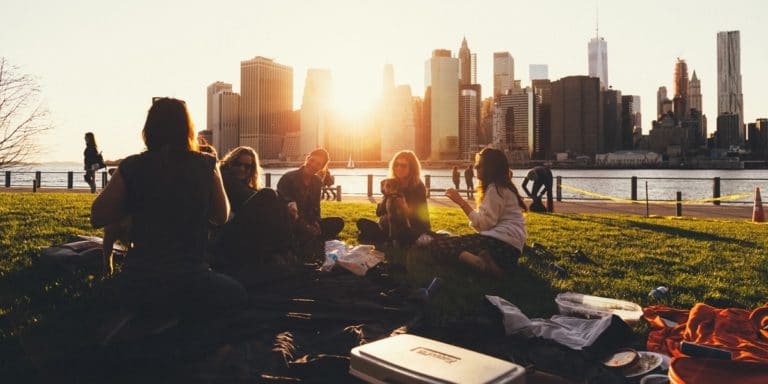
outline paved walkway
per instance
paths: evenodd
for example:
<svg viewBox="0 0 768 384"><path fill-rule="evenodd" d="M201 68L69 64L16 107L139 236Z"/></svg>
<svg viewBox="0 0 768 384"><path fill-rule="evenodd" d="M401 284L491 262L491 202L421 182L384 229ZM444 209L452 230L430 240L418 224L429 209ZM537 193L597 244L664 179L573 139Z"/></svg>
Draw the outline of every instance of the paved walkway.
<svg viewBox="0 0 768 384"><path fill-rule="evenodd" d="M569 200L555 203L555 213L615 214L637 215L676 216L676 207L674 203L651 202L647 209L644 201L636 204L597 200ZM753 204L725 203L718 206L711 203L707 204L694 204L682 205L682 217L715 218L739 220L751 220L753 209ZM361 195L343 195L342 200L346 202L373 203L377 202L382 198L379 196L369 197ZM457 207L445 197L433 195L429 200L430 206ZM68 193L88 193L88 189L39 188L38 192L47 193L51 192ZM0 188L0 192L31 192L31 188Z"/></svg>
<svg viewBox="0 0 768 384"><path fill-rule="evenodd" d="M634 204L592 200L588 201L580 200L569 200L555 203L555 213L615 214L646 216L646 203L640 203ZM715 218L739 220L751 220L753 208L751 204L724 203L718 206L711 204L696 204L682 205L682 217ZM647 214L658 216L676 216L676 205L668 203L652 203L648 207ZM428 200L431 206L457 207L446 197L433 197ZM344 195L343 202L377 202L381 197L369 198L365 196L350 196Z"/></svg>

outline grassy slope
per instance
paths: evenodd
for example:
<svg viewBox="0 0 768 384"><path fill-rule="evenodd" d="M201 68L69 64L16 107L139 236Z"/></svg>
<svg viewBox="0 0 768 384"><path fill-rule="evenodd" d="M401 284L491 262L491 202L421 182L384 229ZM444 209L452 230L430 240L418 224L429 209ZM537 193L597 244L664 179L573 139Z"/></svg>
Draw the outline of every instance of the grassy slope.
<svg viewBox="0 0 768 384"><path fill-rule="evenodd" d="M425 286L433 276L441 276L444 281L440 294L432 301L431 312L437 318L453 318L469 313L480 303L482 294L498 294L521 307L530 316L548 316L557 311L552 298L559 292L572 291L630 300L646 306L648 291L661 284L670 288L669 305L687 307L702 301L719 306L755 307L764 304L768 295L768 239L766 226L737 221L655 218L631 216L559 215L528 214L528 244L535 242L545 245L555 257L549 260L526 254L520 260L520 266L510 279L494 281L455 265L442 265L431 260L423 252L393 253L387 255L395 262L405 264L408 274L401 274L415 286ZM30 256L42 247L65 241L70 234L101 235L88 225L88 214L93 195L73 194L0 193L0 340L62 301L86 291L98 278L82 273L65 278L31 267ZM354 220L361 217L373 218L374 206L363 203L324 203L323 215L344 217L347 223L341 237L354 244L356 233ZM445 229L455 234L470 233L462 211L449 208L431 208L431 218L434 229ZM593 263L578 263L567 255L580 248ZM559 278L549 267L553 262L569 271L567 278Z"/></svg>

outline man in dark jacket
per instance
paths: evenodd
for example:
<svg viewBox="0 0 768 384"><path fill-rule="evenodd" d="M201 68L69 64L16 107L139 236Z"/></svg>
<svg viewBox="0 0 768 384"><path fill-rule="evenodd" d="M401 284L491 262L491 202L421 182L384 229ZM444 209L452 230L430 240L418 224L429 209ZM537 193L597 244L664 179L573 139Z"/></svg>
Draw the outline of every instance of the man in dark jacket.
<svg viewBox="0 0 768 384"><path fill-rule="evenodd" d="M545 166L537 166L528 172L523 182L522 187L528 196L532 201L530 208L531 211L536 212L553 212L553 198L552 194L553 182L553 176L551 170ZM547 198L547 205L545 209L541 199L546 192ZM527 189L529 181L533 181L533 185L532 190Z"/></svg>
<svg viewBox="0 0 768 384"><path fill-rule="evenodd" d="M327 166L329 159L328 152L324 149L320 148L314 150L307 156L303 165L298 169L288 172L281 177L277 185L277 191L280 196L289 201L294 219L294 234L299 247L303 250L307 249L313 253L316 243L337 237L344 225L343 219L337 217L321 218L320 205L322 186L323 182L317 174Z"/></svg>

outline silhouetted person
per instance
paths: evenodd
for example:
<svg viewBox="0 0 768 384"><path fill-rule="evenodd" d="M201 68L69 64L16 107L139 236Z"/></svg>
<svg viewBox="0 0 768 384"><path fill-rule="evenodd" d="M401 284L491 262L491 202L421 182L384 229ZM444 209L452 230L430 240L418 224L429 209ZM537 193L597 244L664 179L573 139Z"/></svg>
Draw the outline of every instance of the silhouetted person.
<svg viewBox="0 0 768 384"><path fill-rule="evenodd" d="M89 186L92 194L96 192L95 174L97 170L105 167L102 156L99 152L97 146L94 135L91 131L85 134L85 139L86 147L84 151L84 168L85 172L84 179Z"/></svg>
<svg viewBox="0 0 768 384"><path fill-rule="evenodd" d="M534 212L553 212L553 198L552 194L553 182L553 176L551 171L548 167L542 166L538 166L530 170L523 181L522 188L532 200L530 210ZM546 193L547 197L547 204L545 208L542 202L542 196ZM529 181L533 181L533 185L531 190L528 189L528 185Z"/></svg>
<svg viewBox="0 0 768 384"><path fill-rule="evenodd" d="M336 195L336 190L332 187L335 183L335 177L331 174L330 169L326 169L322 176L323 185L322 192L322 198L325 200L336 200L337 196Z"/></svg>
<svg viewBox="0 0 768 384"><path fill-rule="evenodd" d="M473 199L474 193L474 168L472 164L469 164L464 172L465 181L467 186L467 199Z"/></svg>
<svg viewBox="0 0 768 384"><path fill-rule="evenodd" d="M460 173L457 166L454 166L452 170L452 179L454 186L455 189L460 189L460 184L461 178Z"/></svg>
<svg viewBox="0 0 768 384"><path fill-rule="evenodd" d="M112 325L114 329L104 336L106 341L133 317L142 315L155 321L163 329L169 319L191 320L220 315L225 310L245 302L247 297L244 287L228 276L211 271L205 257L208 223L222 224L227 221L230 209L217 162L213 156L199 152L193 124L183 101L170 98L155 98L150 109L142 133L146 148L145 152L125 158L104 190L93 202L90 219L93 226L97 228L117 222L128 216L132 217L131 238L134 246L127 252L125 264L118 278L116 300L124 310Z"/></svg>

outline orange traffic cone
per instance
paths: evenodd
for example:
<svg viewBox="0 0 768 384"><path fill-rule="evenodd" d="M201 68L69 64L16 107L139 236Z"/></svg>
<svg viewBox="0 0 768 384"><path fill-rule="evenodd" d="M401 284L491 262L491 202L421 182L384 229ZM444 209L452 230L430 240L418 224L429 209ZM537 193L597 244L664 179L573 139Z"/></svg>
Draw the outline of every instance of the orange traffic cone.
<svg viewBox="0 0 768 384"><path fill-rule="evenodd" d="M760 188L756 187L755 191L754 204L752 219L753 222L760 223L765 222L765 213L763 208L761 199Z"/></svg>

